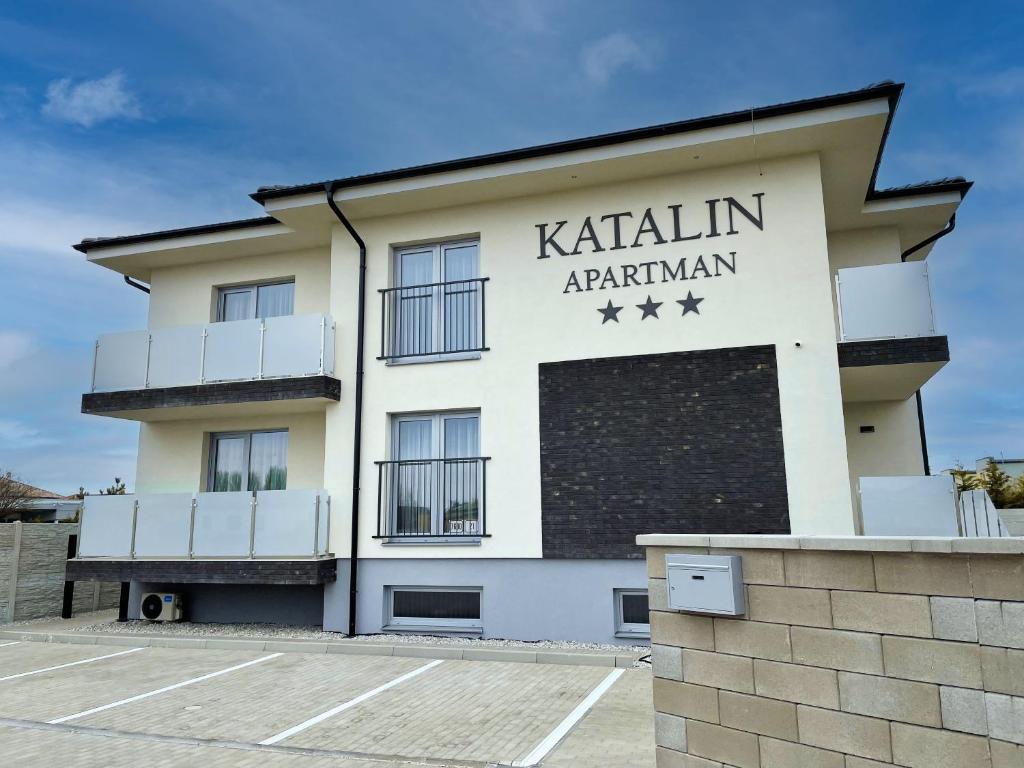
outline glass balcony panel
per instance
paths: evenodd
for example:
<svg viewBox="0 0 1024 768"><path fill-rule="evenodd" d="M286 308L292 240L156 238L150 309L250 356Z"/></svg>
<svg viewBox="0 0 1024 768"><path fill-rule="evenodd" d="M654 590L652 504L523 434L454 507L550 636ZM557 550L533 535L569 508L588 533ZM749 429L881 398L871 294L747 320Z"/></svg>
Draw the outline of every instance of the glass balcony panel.
<svg viewBox="0 0 1024 768"><path fill-rule="evenodd" d="M175 493L171 494L137 494L138 507L135 534L135 557L170 558L178 558L187 557L189 552L189 538L193 493Z"/></svg>
<svg viewBox="0 0 1024 768"><path fill-rule="evenodd" d="M295 315L266 318L265 325L263 365L263 378L269 378L302 375L319 375L321 367L321 326L324 319L321 315Z"/></svg>
<svg viewBox="0 0 1024 768"><path fill-rule="evenodd" d="M149 336L149 331L136 331L131 332L101 335L96 346L95 370L93 391L102 392L145 388L146 382Z"/></svg>
<svg viewBox="0 0 1024 768"><path fill-rule="evenodd" d="M195 526L193 537L193 556L198 557L248 557L250 550L250 535L252 508L252 493L244 492L202 492L197 495Z"/></svg>
<svg viewBox="0 0 1024 768"><path fill-rule="evenodd" d="M253 319L209 324L206 328L207 335L203 369L204 382L251 380L257 379L260 371L261 320Z"/></svg>
<svg viewBox="0 0 1024 768"><path fill-rule="evenodd" d="M254 541L254 553L257 558L289 557L294 558L312 557L314 553L314 535L316 531L317 499L326 499L326 492L322 490L303 490L282 490L260 491L256 492L256 509Z"/></svg>
<svg viewBox="0 0 1024 768"><path fill-rule="evenodd" d="M203 325L163 328L152 331L152 341L149 356L149 387L156 388L193 385L198 383L202 364L202 341Z"/></svg>
<svg viewBox="0 0 1024 768"><path fill-rule="evenodd" d="M131 554L132 532L132 521L135 499L134 495L99 495L85 496L79 535L79 557L111 557L128 559Z"/></svg>
<svg viewBox="0 0 1024 768"><path fill-rule="evenodd" d="M927 266L923 261L840 269L837 275L837 295L839 301L842 341L931 336L936 334Z"/></svg>

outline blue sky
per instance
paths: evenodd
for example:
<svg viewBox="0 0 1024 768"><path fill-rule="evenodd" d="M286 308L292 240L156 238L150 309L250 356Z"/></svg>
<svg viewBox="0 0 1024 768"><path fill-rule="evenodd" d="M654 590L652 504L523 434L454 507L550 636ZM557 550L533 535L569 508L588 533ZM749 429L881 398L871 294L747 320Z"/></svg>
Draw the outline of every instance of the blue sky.
<svg viewBox="0 0 1024 768"><path fill-rule="evenodd" d="M95 490L119 474L133 484L137 425L78 414L79 399L88 382L93 341L99 333L145 327L146 298L69 248L83 236L125 234L255 215L262 211L245 196L261 184L295 183L497 150L848 90L887 78L908 83L881 169L881 186L962 173L978 182L962 208L956 233L941 243L930 258L940 328L950 337L952 362L924 389L933 469L991 454L1024 455L1024 313L1021 309L1024 165L1024 14L1015 3L987 3L985 14L961 2L714 3L529 0L350 3L229 0L201 3L33 1L0 4L0 409L0 465L34 484L60 491Z"/></svg>

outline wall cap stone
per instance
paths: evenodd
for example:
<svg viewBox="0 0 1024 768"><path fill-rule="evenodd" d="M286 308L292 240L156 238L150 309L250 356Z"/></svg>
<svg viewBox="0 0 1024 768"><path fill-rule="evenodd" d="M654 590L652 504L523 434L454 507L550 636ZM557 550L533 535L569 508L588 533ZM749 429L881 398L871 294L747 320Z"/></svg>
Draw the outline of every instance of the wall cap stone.
<svg viewBox="0 0 1024 768"><path fill-rule="evenodd" d="M708 535L692 534L648 534L637 536L637 544L646 547L696 547L750 549L787 549L877 552L955 552L977 554L1024 554L1024 537L983 538L929 537L809 536L790 536L738 534Z"/></svg>

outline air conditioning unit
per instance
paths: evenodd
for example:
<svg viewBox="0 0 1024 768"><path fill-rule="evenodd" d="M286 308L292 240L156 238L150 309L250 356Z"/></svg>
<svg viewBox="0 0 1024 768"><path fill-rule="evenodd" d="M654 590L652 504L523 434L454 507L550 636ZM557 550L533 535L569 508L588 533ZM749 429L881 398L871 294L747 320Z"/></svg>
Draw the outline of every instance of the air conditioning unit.
<svg viewBox="0 0 1024 768"><path fill-rule="evenodd" d="M140 607L140 616L147 620L164 622L171 621L180 621L183 617L181 594L167 593L147 593L142 596Z"/></svg>

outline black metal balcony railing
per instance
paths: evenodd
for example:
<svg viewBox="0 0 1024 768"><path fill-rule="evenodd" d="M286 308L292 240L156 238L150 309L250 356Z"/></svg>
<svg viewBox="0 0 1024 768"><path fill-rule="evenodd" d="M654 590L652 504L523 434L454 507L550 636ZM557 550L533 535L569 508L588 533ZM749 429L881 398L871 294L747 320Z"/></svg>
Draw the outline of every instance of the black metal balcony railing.
<svg viewBox="0 0 1024 768"><path fill-rule="evenodd" d="M485 287L489 277L380 289L382 303L381 326L381 353L378 359L389 360L486 351L485 322Z"/></svg>
<svg viewBox="0 0 1024 768"><path fill-rule="evenodd" d="M378 525L376 538L391 539L433 539L488 538L486 526L486 463L490 457L463 458L384 461L376 462L378 469Z"/></svg>

